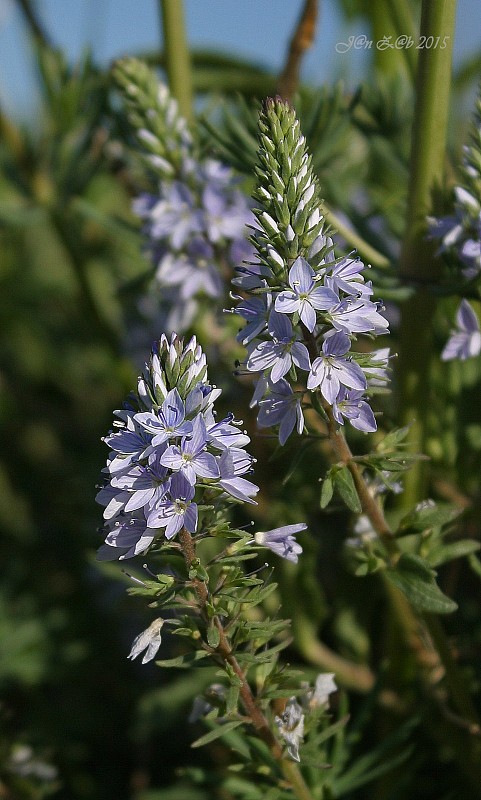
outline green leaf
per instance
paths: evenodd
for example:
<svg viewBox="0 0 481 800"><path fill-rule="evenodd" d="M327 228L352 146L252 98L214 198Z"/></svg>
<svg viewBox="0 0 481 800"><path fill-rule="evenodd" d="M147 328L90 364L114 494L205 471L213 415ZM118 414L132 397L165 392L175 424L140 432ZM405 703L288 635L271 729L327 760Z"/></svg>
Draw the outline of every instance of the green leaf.
<svg viewBox="0 0 481 800"><path fill-rule="evenodd" d="M423 531L429 528L436 527L440 527L451 522L462 513L460 509L452 505L442 505L435 503L425 502L420 504L410 512L401 520L398 531L398 535L408 531Z"/></svg>
<svg viewBox="0 0 481 800"><path fill-rule="evenodd" d="M214 649L219 645L220 639L220 634L218 629L215 624L211 624L207 630L207 641L210 647Z"/></svg>
<svg viewBox="0 0 481 800"><path fill-rule="evenodd" d="M360 758L354 765L353 769L345 773L342 778L335 782L335 788L336 796L340 796L348 791L351 792L364 785L373 781L404 763L409 759L413 752L413 747L408 747L399 753L368 770L364 771L360 771L359 767L368 761L369 756Z"/></svg>
<svg viewBox="0 0 481 800"><path fill-rule="evenodd" d="M163 660L158 660L154 663L161 667L176 667L185 669L190 667L194 663L203 659L209 656L209 653L202 650L199 650L194 652L190 652L174 658Z"/></svg>
<svg viewBox="0 0 481 800"><path fill-rule="evenodd" d="M321 509L326 508L329 504L331 500L333 495L334 487L332 479L328 472L322 484L321 494L320 501L320 505Z"/></svg>
<svg viewBox="0 0 481 800"><path fill-rule="evenodd" d="M215 728L192 743L191 748L197 748L203 746L219 738L243 724L241 720L234 720L215 727Z"/></svg>
<svg viewBox="0 0 481 800"><path fill-rule="evenodd" d="M395 569L389 569L384 572L387 580L403 592L415 609L440 614L454 612L457 608L457 604L443 593L435 581L436 573L423 559L416 555L404 553L400 558Z"/></svg>
<svg viewBox="0 0 481 800"><path fill-rule="evenodd" d="M347 467L343 467L332 472L332 475L336 488L349 509L356 513L362 513L362 508L355 486L353 478Z"/></svg>
<svg viewBox="0 0 481 800"><path fill-rule="evenodd" d="M377 448L378 452L385 453L397 449L398 445L402 443L406 438L409 432L410 426L404 426L404 427L393 430L382 439Z"/></svg>
<svg viewBox="0 0 481 800"><path fill-rule="evenodd" d="M350 719L350 715L348 714L342 716L339 720L334 723L327 728L317 734L310 737L307 745L305 745L303 752L309 753L313 750L319 750L320 745L345 728Z"/></svg>
<svg viewBox="0 0 481 800"><path fill-rule="evenodd" d="M442 564L464 556L469 555L479 550L481 546L479 542L472 540L461 540L459 541L441 545L435 548L427 555L426 559L430 566L436 567Z"/></svg>
<svg viewBox="0 0 481 800"><path fill-rule="evenodd" d="M481 578L481 561L478 557L473 554L471 554L468 559L469 564L473 572L480 578Z"/></svg>
<svg viewBox="0 0 481 800"><path fill-rule="evenodd" d="M240 687L236 685L231 685L228 690L226 698L226 711L227 715L230 715L237 711L239 701Z"/></svg>

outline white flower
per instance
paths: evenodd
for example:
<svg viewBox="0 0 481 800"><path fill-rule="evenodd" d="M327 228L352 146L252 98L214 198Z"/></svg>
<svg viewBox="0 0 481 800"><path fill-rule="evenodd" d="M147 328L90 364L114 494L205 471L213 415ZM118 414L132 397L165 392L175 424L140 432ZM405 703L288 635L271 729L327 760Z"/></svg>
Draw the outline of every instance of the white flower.
<svg viewBox="0 0 481 800"><path fill-rule="evenodd" d="M163 618L156 618L147 629L142 632L134 639L130 653L127 657L132 660L136 658L142 651L146 651L141 662L144 664L152 660L156 655L161 643L161 637L160 633L164 623Z"/></svg>
<svg viewBox="0 0 481 800"><path fill-rule="evenodd" d="M276 717L275 722L278 728L280 734L287 744L287 751L290 757L296 761L300 761L299 751L299 747L302 742L304 734L304 715L302 712L302 708L295 697L291 697L287 703L285 710L281 717Z"/></svg>
<svg viewBox="0 0 481 800"><path fill-rule="evenodd" d="M322 673L317 676L314 688L309 699L309 707L314 708L329 705L329 695L337 691L337 686L334 679L334 673Z"/></svg>

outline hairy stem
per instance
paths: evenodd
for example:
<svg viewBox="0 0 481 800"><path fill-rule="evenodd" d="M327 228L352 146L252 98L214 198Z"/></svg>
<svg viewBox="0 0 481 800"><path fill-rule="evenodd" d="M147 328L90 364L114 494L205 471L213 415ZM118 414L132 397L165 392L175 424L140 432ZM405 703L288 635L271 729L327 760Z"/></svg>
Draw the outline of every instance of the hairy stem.
<svg viewBox="0 0 481 800"><path fill-rule="evenodd" d="M312 794L307 786L297 765L292 761L284 758L282 748L272 731L267 719L256 701L246 677L233 652L220 620L215 617L215 624L219 633L219 643L215 651L224 663L229 665L239 680L240 686L240 695L245 712L249 717L260 738L267 744L273 756L279 763L285 779L289 782L294 793L298 800L313 800ZM183 527L179 533L179 540L186 565L190 569L196 557L195 544L191 534ZM205 609L209 594L206 584L198 579L193 580L193 586L199 602L200 609L206 619Z"/></svg>

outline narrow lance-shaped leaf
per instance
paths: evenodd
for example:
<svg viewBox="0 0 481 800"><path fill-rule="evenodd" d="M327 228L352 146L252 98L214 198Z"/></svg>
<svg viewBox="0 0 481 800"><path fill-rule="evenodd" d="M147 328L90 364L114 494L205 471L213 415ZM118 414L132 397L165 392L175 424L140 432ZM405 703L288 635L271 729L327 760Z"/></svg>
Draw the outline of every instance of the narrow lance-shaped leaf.
<svg viewBox="0 0 481 800"><path fill-rule="evenodd" d="M332 479L342 498L350 510L356 513L362 513L362 508L355 486L353 478L347 467L341 467L343 468L333 471L332 472Z"/></svg>
<svg viewBox="0 0 481 800"><path fill-rule="evenodd" d="M430 568L426 562L418 556L411 554L403 553L400 558L395 568L386 570L384 574L387 580L403 592L412 605L419 611L424 611L441 614L450 613L457 609L457 604L443 593L436 582L436 572Z"/></svg>

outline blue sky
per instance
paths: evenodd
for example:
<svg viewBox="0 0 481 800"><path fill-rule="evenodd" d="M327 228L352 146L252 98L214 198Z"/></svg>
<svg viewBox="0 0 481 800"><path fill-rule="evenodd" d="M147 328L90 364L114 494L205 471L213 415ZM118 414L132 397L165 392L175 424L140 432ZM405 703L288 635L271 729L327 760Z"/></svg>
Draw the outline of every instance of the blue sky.
<svg viewBox="0 0 481 800"><path fill-rule="evenodd" d="M123 54L137 53L157 47L161 37L157 0L36 0L42 19L54 42L64 48L72 60L76 60L86 43L91 46L97 60L104 64ZM290 35L302 5L302 0L184 0L188 34L191 45L242 55L278 71L282 65ZM13 0L0 0L0 102L7 111L15 116L29 117L35 108L35 74L21 16ZM369 32L361 20L346 23L338 12L336 0L322 0L320 22L316 43L304 60L302 76L316 84L349 73L358 79L362 73L365 56L363 50L342 55L336 52L336 43L350 36ZM454 48L454 60L457 65L468 55L481 50L480 0L459 0Z"/></svg>

